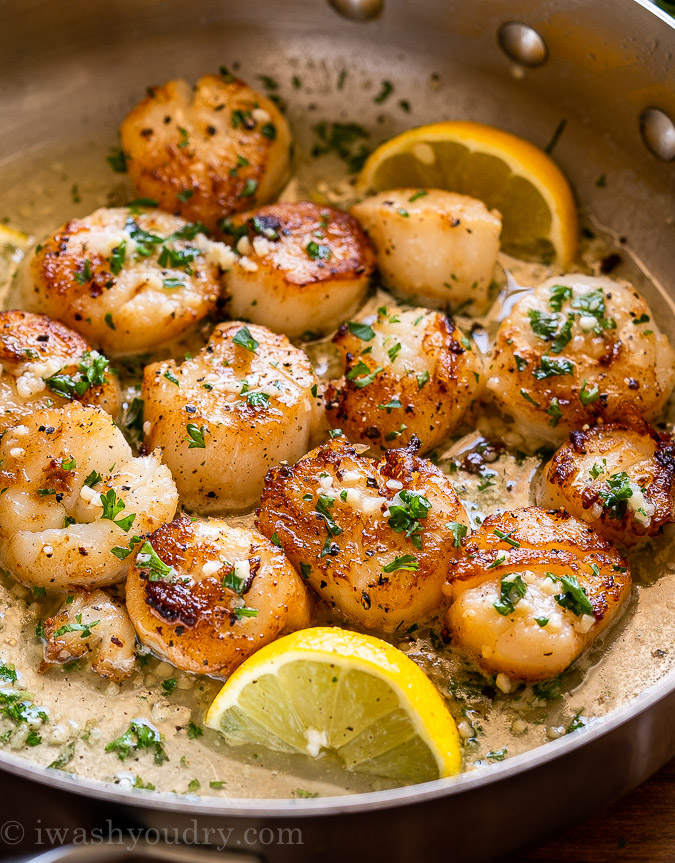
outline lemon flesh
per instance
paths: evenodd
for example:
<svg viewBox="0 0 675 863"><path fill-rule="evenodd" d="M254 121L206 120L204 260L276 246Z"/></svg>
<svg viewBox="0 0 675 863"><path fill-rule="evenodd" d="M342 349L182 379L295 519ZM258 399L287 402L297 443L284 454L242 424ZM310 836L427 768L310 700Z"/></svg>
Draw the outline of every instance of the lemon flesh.
<svg viewBox="0 0 675 863"><path fill-rule="evenodd" d="M206 725L219 730L230 744L252 744L285 753L317 757L326 750L335 754L347 770L382 777L404 784L418 783L457 773L460 767L460 746L455 724L437 691L421 670L401 652L381 640L337 629L320 627L295 633L265 647L244 663L225 684L206 714Z"/></svg>
<svg viewBox="0 0 675 863"><path fill-rule="evenodd" d="M575 202L569 184L556 164L542 151L527 141L498 129L476 123L446 122L412 129L380 145L368 159L357 180L357 192L361 195L399 187L437 188L476 197L501 213L503 222L501 246L507 252L523 259L553 261L566 265L573 261L577 249L578 227Z"/></svg>
<svg viewBox="0 0 675 863"><path fill-rule="evenodd" d="M0 306L2 305L7 295L13 279L17 272L20 263L31 242L28 236L18 231L0 225Z"/></svg>

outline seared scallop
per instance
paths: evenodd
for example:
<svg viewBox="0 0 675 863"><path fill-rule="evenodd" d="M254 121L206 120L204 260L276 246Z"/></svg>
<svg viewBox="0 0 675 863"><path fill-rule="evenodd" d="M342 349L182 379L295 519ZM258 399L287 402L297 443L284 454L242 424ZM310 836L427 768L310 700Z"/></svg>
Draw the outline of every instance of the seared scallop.
<svg viewBox="0 0 675 863"><path fill-rule="evenodd" d="M498 679L499 688L509 691L510 680L539 681L563 672L619 614L630 593L631 579L627 561L591 527L562 511L556 512L531 507L488 517L467 542L459 563L450 571L446 591L453 601L445 619L455 646L467 652L486 673L506 676L509 680Z"/></svg>
<svg viewBox="0 0 675 863"><path fill-rule="evenodd" d="M488 372L487 386L493 400L501 412L512 417L523 437L534 442L562 442L570 431L601 418L606 421L621 420L624 402L629 401L647 421L659 416L675 384L675 353L666 336L661 333L646 302L630 284L601 277L572 274L550 279L522 299L499 328Z"/></svg>
<svg viewBox="0 0 675 863"><path fill-rule="evenodd" d="M218 519L195 520L183 515L153 534L136 554L127 583L127 608L141 642L166 660L186 671L217 676L226 676L258 649L285 633L310 626L308 593L301 579L281 551L256 531L231 526Z"/></svg>
<svg viewBox="0 0 675 863"><path fill-rule="evenodd" d="M31 309L62 320L98 347L102 347L111 356L149 351L181 335L214 310L221 289L220 274L235 260L231 250L223 244L207 240L202 227L159 211L142 211L132 208L101 208L86 218L70 220L35 250L31 263L33 283L25 299Z"/></svg>
<svg viewBox="0 0 675 863"><path fill-rule="evenodd" d="M471 344L445 315L422 308L406 309L381 307L376 315L342 325L333 340L342 354L345 370L343 378L332 383L327 390L327 416L332 426L341 428L349 439L384 449L406 445L415 435L421 442L421 453L430 450L458 428L474 403L483 386L482 362Z"/></svg>
<svg viewBox="0 0 675 863"><path fill-rule="evenodd" d="M358 309L365 297L374 267L374 256L370 243L355 219L343 211L309 202L272 204L224 223L227 238L241 255L225 277L231 316L252 321L293 338L306 333L321 334L332 330Z"/></svg>
<svg viewBox="0 0 675 863"><path fill-rule="evenodd" d="M289 173L290 132L286 121L273 102L223 70L222 75L204 75L193 88L184 80L174 80L148 90L147 96L132 110L120 127L122 149L127 158L128 173L137 193L157 200L162 209L202 223L213 230L224 216L273 199L281 190Z"/></svg>
<svg viewBox="0 0 675 863"><path fill-rule="evenodd" d="M136 634L124 606L103 591L98 589L91 593L83 590L74 590L67 597L57 614L45 620L43 626L45 640L41 670L45 670L53 664L61 664L90 657L92 670L102 678L120 682L132 674L136 661Z"/></svg>
<svg viewBox="0 0 675 863"><path fill-rule="evenodd" d="M278 542L294 565L320 597L350 621L366 628L404 634L407 628L439 612L443 605L442 586L468 527L468 518L447 477L429 461L415 456L416 441L407 448L387 451L382 461L366 458L342 436L312 451L294 466L275 467L268 473L256 523L262 533Z"/></svg>
<svg viewBox="0 0 675 863"><path fill-rule="evenodd" d="M18 310L0 311L0 432L20 422L22 418L33 411L52 406L59 407L71 400L101 407L113 416L119 413L121 397L117 376L110 371L108 360L93 349L78 333L46 316Z"/></svg>
<svg viewBox="0 0 675 863"><path fill-rule="evenodd" d="M385 191L352 205L351 212L363 227L375 246L378 266L384 284L400 297L428 306L455 310L461 306L463 310L475 314L485 310L499 247L501 216L497 211L487 209L481 201L464 195L433 189L404 188Z"/></svg>
<svg viewBox="0 0 675 863"><path fill-rule="evenodd" d="M537 502L543 506L566 509L569 513L589 523L604 536L621 546L634 546L660 534L665 524L675 520L675 445L672 436L658 433L643 420L631 405L625 405L623 422L607 424L570 433L570 440L561 446L541 472L538 485Z"/></svg>
<svg viewBox="0 0 675 863"><path fill-rule="evenodd" d="M122 581L126 575L130 550L146 534L173 518L179 499L169 470L155 453L136 458L114 420L102 410L72 402L60 409L39 410L23 418L21 424L6 429L0 443L0 565L29 587L66 590L76 586L91 589Z"/></svg>
<svg viewBox="0 0 675 863"><path fill-rule="evenodd" d="M235 322L219 324L200 353L179 365L170 360L145 366L143 383L145 448L149 450L160 447L164 461L172 470L183 504L189 509L202 513L220 513L247 510L258 501L267 469L283 460L295 461L308 451L311 437L321 422L322 407L312 366L306 354L291 344L285 336L277 335L262 327Z"/></svg>

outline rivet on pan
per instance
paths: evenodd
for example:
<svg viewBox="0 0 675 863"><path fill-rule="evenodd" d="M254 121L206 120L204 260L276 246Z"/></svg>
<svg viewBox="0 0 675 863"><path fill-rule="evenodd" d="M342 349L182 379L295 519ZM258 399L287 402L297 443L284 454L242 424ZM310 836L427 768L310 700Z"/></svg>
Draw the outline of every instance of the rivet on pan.
<svg viewBox="0 0 675 863"><path fill-rule="evenodd" d="M330 5L342 16L351 20L363 21L372 19L380 15L383 9L384 0L329 0Z"/></svg>
<svg viewBox="0 0 675 863"><path fill-rule="evenodd" d="M543 38L534 28L519 22L506 22L500 26L498 33L498 42L505 54L514 62L523 66L534 67L541 65L547 60L548 54L547 46Z"/></svg>
<svg viewBox="0 0 675 863"><path fill-rule="evenodd" d="M659 108L649 107L643 111L640 117L640 130L642 138L646 146L655 156L664 161L675 161L675 124L669 115Z"/></svg>

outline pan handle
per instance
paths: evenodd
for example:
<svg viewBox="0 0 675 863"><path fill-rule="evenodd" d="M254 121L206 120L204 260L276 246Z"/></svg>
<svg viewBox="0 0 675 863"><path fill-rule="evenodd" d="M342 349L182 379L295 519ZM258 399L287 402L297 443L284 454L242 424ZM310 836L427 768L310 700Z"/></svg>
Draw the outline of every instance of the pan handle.
<svg viewBox="0 0 675 863"><path fill-rule="evenodd" d="M128 859L143 861L157 861L157 863L217 863L263 863L263 858L250 852L224 851L187 845L170 845L163 843L151 844L140 839L136 844L126 843L99 845L86 844L74 845L66 845L25 857L15 858L5 863L127 863Z"/></svg>

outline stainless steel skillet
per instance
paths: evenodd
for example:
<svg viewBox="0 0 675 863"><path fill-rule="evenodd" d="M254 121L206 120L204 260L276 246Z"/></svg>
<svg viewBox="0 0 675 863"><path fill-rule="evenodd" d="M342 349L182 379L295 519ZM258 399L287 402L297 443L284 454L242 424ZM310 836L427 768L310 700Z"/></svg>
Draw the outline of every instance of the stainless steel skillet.
<svg viewBox="0 0 675 863"><path fill-rule="evenodd" d="M354 119L372 126L381 138L409 126L439 119L474 119L506 128L545 146L563 126L553 153L575 185L580 204L631 247L666 291L647 296L667 331L671 320L675 243L675 104L675 30L668 16L637 0L528 0L464 2L383 0L381 14L369 20L358 20L380 9L376 0L334 0L346 17L321 0L287 0L283 3L152 0L141 3L119 0L104 5L5 0L0 3L0 173L24 153L84 138L113 142L117 123L148 83L182 75L191 78L223 62L240 61L243 78L269 71L287 79L299 68L313 91L291 108L291 123L307 126L319 119ZM484 860L539 838L605 804L640 782L675 752L675 678L670 675L584 732L515 758L492 771L423 786L331 800L192 800L148 793L141 795L45 771L2 752L0 767L35 783L34 796L39 801L39 785L50 787L47 797L101 822L109 815L127 824L184 829L195 819L199 827L233 827L228 848L273 860L404 859L442 855L453 860ZM412 111L374 105L373 96L383 77L390 80ZM342 67L357 75L363 87L339 92L334 84ZM277 828L299 829L286 843ZM614 181L603 189L595 183L603 173ZM34 811L24 815L29 826L39 814Z"/></svg>

